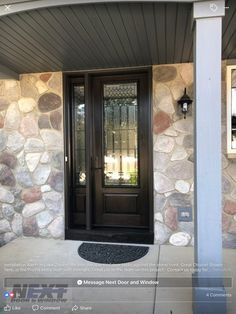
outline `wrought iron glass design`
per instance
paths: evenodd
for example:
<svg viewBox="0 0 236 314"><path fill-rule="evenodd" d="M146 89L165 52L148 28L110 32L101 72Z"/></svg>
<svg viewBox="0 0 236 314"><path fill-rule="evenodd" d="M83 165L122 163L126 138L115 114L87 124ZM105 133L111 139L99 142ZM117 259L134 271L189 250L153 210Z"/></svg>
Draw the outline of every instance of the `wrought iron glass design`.
<svg viewBox="0 0 236 314"><path fill-rule="evenodd" d="M82 185L82 186L86 185L85 156L85 107L84 86L82 85L73 85L73 93L74 115L74 132L75 136L74 136L75 166L75 181L76 185Z"/></svg>
<svg viewBox="0 0 236 314"><path fill-rule="evenodd" d="M133 82L131 83L109 84L104 84L103 89L104 121L104 181L105 185L114 186L128 186L138 186L138 138L137 140L138 117L137 83Z"/></svg>
<svg viewBox="0 0 236 314"><path fill-rule="evenodd" d="M231 106L232 114L232 134L231 145L232 149L236 149L236 70L232 70L231 77L231 90L232 108Z"/></svg>

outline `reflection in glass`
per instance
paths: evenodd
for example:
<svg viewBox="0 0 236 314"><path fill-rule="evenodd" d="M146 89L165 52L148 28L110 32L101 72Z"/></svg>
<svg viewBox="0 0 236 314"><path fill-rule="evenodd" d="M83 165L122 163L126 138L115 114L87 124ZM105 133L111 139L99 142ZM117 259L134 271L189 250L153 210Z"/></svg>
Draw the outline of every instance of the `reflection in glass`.
<svg viewBox="0 0 236 314"><path fill-rule="evenodd" d="M73 85L73 93L74 115L74 132L75 136L74 140L75 154L75 181L76 185L86 185L85 158L85 110L84 89L84 85Z"/></svg>
<svg viewBox="0 0 236 314"><path fill-rule="evenodd" d="M103 101L104 107L104 165L105 185L131 185L133 186L138 185L138 155L137 126L138 116L137 89L137 82L132 83L112 84L105 84L103 89L104 97Z"/></svg>
<svg viewBox="0 0 236 314"><path fill-rule="evenodd" d="M231 144L233 150L234 149L236 148L236 70L232 70L231 83L231 94L232 104L231 108L232 118L232 141L231 139L232 145Z"/></svg>

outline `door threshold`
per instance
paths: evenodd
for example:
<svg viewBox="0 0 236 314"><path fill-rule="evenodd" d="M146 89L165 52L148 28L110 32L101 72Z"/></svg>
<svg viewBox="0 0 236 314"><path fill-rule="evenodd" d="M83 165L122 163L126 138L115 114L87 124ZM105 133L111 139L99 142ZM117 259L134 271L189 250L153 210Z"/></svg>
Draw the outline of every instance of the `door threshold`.
<svg viewBox="0 0 236 314"><path fill-rule="evenodd" d="M67 229L65 232L65 240L76 240L85 241L102 242L125 243L146 244L154 244L154 233L148 230L133 228L106 228L93 228L92 230L80 229Z"/></svg>

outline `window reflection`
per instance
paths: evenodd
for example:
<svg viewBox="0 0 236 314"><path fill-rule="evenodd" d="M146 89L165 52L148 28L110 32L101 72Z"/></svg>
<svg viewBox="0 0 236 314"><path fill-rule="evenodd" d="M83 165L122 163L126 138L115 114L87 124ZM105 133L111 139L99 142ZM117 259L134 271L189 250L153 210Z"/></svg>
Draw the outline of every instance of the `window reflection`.
<svg viewBox="0 0 236 314"><path fill-rule="evenodd" d="M76 185L86 185L85 159L85 109L84 90L84 86L80 85L74 85L73 99L74 109L74 115L75 119L74 132L75 136L74 140L75 152L75 180Z"/></svg>
<svg viewBox="0 0 236 314"><path fill-rule="evenodd" d="M137 123L138 119L137 86L137 82L132 83L112 84L104 84L104 97L103 101L104 105L104 141L105 145L104 150L104 163L105 185L131 185L133 186L138 184L138 158Z"/></svg>

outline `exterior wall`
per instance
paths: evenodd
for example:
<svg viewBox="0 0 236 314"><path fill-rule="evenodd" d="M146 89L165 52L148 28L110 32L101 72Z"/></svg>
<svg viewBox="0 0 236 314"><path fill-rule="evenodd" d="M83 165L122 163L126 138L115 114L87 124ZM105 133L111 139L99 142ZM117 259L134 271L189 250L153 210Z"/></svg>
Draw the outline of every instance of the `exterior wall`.
<svg viewBox="0 0 236 314"><path fill-rule="evenodd" d="M56 73L22 74L20 81L6 80L0 80L0 246L19 236L34 236L60 238L64 238L63 165L62 85L62 73ZM170 243L174 245L193 245L193 238L194 226L193 222L177 222L177 207L193 207L193 164L194 160L193 151L193 117L191 112L185 120L179 112L176 102L182 96L185 86L189 95L193 99L193 64L175 64L175 65L153 66L153 113L154 185L155 232L155 242L159 244ZM223 226L223 238L226 246L236 246L236 161L226 159L226 115L225 62L222 66L222 156L223 174L222 178L223 198L222 212Z"/></svg>
<svg viewBox="0 0 236 314"><path fill-rule="evenodd" d="M22 75L20 81L6 80L0 80L0 246L19 236L36 236L60 238L64 237L63 175L64 160L63 149L62 104L62 73L43 73Z"/></svg>
<svg viewBox="0 0 236 314"><path fill-rule="evenodd" d="M194 222L178 222L177 215L177 207L193 207L193 165L194 161L193 148L193 117L192 113L188 114L186 119L178 112L177 101L183 94L185 86L189 95L193 99L193 64L174 64L176 65L156 66L153 67L153 108L154 114L153 129L154 151L154 198L155 220L155 242L160 244L169 243L178 246L193 245L194 241ZM223 238L225 246L236 247L236 164L234 160L227 159L226 154L226 88L225 75L226 65L223 61L222 66L222 172L222 185L223 201L222 208L223 230ZM209 154L209 162L211 162L211 157Z"/></svg>

